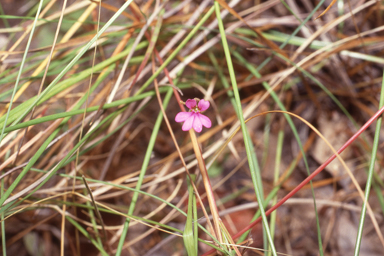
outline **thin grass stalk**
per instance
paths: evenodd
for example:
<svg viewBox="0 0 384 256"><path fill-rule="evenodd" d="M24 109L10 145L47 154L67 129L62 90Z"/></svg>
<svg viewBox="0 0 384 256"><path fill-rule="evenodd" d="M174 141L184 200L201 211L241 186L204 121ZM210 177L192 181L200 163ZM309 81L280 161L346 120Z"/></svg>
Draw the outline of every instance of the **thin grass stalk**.
<svg viewBox="0 0 384 256"><path fill-rule="evenodd" d="M70 110L65 112L49 115L31 120L11 126L5 128L5 133L7 133L24 128L32 126L46 122L53 121L57 119L68 117L73 117L73 116L82 114L85 110L87 114L88 113L96 111L100 109L105 110L123 105L130 105L128 104L156 95L155 91L149 91L139 95L114 101L108 104L92 106L85 109ZM166 88L159 88L159 92L163 93L168 89ZM186 88L188 87L182 86L180 88Z"/></svg>
<svg viewBox="0 0 384 256"><path fill-rule="evenodd" d="M275 205L269 209L265 214L268 215L279 207L302 188L306 184L322 171L327 165L337 157L339 157L339 160L343 162L339 156L352 142L356 140L359 135L369 127L372 122L378 118L378 117L384 113L384 107L383 107L373 115L349 140L330 157L319 167L308 177L297 186L290 192L285 196ZM254 226L263 219L259 218L237 233L234 238L241 236L246 231ZM300 117L292 113L285 112L281 111L269 111L261 114L272 113L286 113L296 117L300 119L314 130L317 131L312 125ZM248 121L257 116L262 115L260 114L252 117L247 120ZM320 133L316 132L320 137L322 137ZM369 211L370 208L367 206Z"/></svg>
<svg viewBox="0 0 384 256"><path fill-rule="evenodd" d="M112 187L116 189L126 190L132 192L136 192L143 195L143 196L147 196L152 198L160 202L165 204L174 209L187 218L187 213L186 213L176 206L169 202L155 195L148 193L144 191L118 184L115 182L102 181L97 179L85 178L88 183L101 184ZM146 221L146 222L165 227L171 230L182 233L182 231L157 222L151 220L147 220L136 216L130 216L125 214L119 213L123 216L125 216L139 220ZM213 239L214 242L218 243L218 241L200 224L197 221L195 224L209 236ZM85 209L91 209L83 204L74 203L62 201L61 203L72 205L77 207L81 207ZM60 174L56 173L55 175L66 178L73 179L73 175L64 174ZM100 212L115 213L108 209L104 208L99 208ZM46 174L49 172L41 170L34 168L30 170ZM75 177L76 180L80 181L83 179L80 177ZM60 194L55 196L58 197L63 195ZM204 240L199 239L200 243ZM7 214L15 214L10 212ZM11 215L8 215L7 219ZM25 210L28 208L30 207L26 207ZM68 192L67 194L72 192ZM4 221L3 219L0 221Z"/></svg>
<svg viewBox="0 0 384 256"><path fill-rule="evenodd" d="M88 87L85 94L86 96L85 105L84 109L88 108L89 100L89 96L91 92L91 86L94 73L95 59L96 59L97 47L95 46L94 48L92 61L91 70L89 78ZM98 16L98 21L96 27L96 42L99 38L99 34L100 20L101 2L99 2L98 7L99 5ZM86 111L84 111L82 117L81 128L80 126L79 142L82 138L85 124ZM75 167L76 173L77 171L78 161L79 155L79 151L78 149L76 153ZM75 184L74 179L73 181L73 187Z"/></svg>
<svg viewBox="0 0 384 256"><path fill-rule="evenodd" d="M58 82L77 62L84 54L96 41L106 30L120 15L130 4L133 0L127 0L129 1L125 2L122 6L108 21L93 38L89 41L71 61L60 73L47 87L33 102L30 106L28 106L24 112L20 115L19 115L14 122L15 124L20 122L43 97L48 94L48 93Z"/></svg>
<svg viewBox="0 0 384 256"><path fill-rule="evenodd" d="M266 168L269 152L268 152L270 140L270 136L271 124L273 120L272 115L266 115L264 129L263 137L264 143L264 150L262 155L261 166L262 169Z"/></svg>
<svg viewBox="0 0 384 256"><path fill-rule="evenodd" d="M99 184L104 184L104 185L139 193L143 194L143 195L151 197L163 203L164 203L173 208L185 216L188 215L180 209L175 206L167 201L152 194L143 191L128 187L124 185L120 185L113 182L107 182L94 179L86 178L87 182L91 182ZM149 220L144 219L136 216L130 216L122 213L118 213L119 215L139 221L143 222L147 222L176 232L182 233L182 231L166 225L156 222ZM0 221L4 221L11 216L16 213L24 210L32 210L36 208L28 206L16 211L8 213L11 215ZM90 209L86 205L82 204L67 202L63 201L62 203L67 204L78 207L81 207L85 209ZM201 225L196 222L200 229L201 229L217 243L219 242ZM201 239L197 239L201 242L205 243L210 246L219 251L224 252L223 250ZM111 209L107 207L108 208L98 208L103 212L112 213L116 213L116 211ZM73 177L72 175L62 174L54 174L56 175L72 179ZM39 204L45 200L50 200L50 198L46 198L39 201L32 203L35 204ZM74 194L71 192L64 192L66 193L56 195L53 197L60 197L64 194ZM73 193L76 195L88 200L89 201L90 199L83 196L83 195L77 193ZM33 168L33 171L37 171L43 173L49 173L45 171ZM106 207L102 205L96 202L100 207ZM74 177L78 180L82 179L79 177Z"/></svg>
<svg viewBox="0 0 384 256"><path fill-rule="evenodd" d="M290 60L279 54L276 55L289 62L307 77L309 78L319 86L335 103L340 109L348 118L356 128L360 127L358 125L352 116L348 111L337 98L333 95L331 91L330 91L316 78L309 72L299 66L296 65L296 63L290 61ZM378 173L374 172L373 176L379 184L383 184L380 178L377 174ZM362 138L366 141L364 137ZM365 149L362 150L366 151Z"/></svg>
<svg viewBox="0 0 384 256"><path fill-rule="evenodd" d="M95 200L94 196L93 196L91 188L89 187L84 175L82 175L82 179L86 187L86 191L87 191L90 197L91 201L86 201L92 203L93 208L94 209L90 211L91 215L91 217L94 227L95 228L96 220L95 216L94 216L96 213L96 216L98 219L102 229L103 234L102 238L103 242L101 241L99 231L98 233L98 228L94 229L97 236L98 241L102 246L106 247L109 252L111 251L111 250L107 241L107 234L105 229L105 225L103 219L101 215L98 207ZM93 212L95 212L95 213L94 215Z"/></svg>
<svg viewBox="0 0 384 256"><path fill-rule="evenodd" d="M10 26L10 25L7 19L5 18L7 17L3 17L1 18L6 28L9 28ZM0 4L0 13L2 16L6 16L5 15L1 2Z"/></svg>
<svg viewBox="0 0 384 256"><path fill-rule="evenodd" d="M55 130L42 145L38 150L38 151L31 159L27 166L23 170L22 172L11 185L6 192L6 196L3 196L0 200L0 205L4 205L0 208L0 212L4 211L10 207L14 202L12 201L26 193L28 193L31 189L31 192L21 200L16 203L16 205L21 203L24 200L30 196L38 189L46 183L66 162L69 158L75 154L76 150L84 144L90 137L99 128L109 121L110 121L124 110L123 108L109 115L98 124L95 129L91 130L83 137L81 141L77 143L61 161L45 175L22 191L13 196L9 198L8 197L13 190L23 177L30 168L32 164L29 163L34 163L41 155L44 151L48 145L50 141L52 141L59 131L59 129Z"/></svg>
<svg viewBox="0 0 384 256"><path fill-rule="evenodd" d="M54 51L57 40L62 22L63 18L63 13L66 7L67 1L68 0L64 0L62 8L62 10L58 23L52 46L48 60L46 66L42 80L38 91L38 95L41 93L48 71ZM18 146L16 156L13 162L14 164L17 160L17 157L19 153L20 149L22 145L27 132L27 129L25 129L23 138L21 140ZM33 106L35 107L31 110L31 114L30 119L33 119L34 113L36 106ZM1 139L0 142L1 144Z"/></svg>
<svg viewBox="0 0 384 256"><path fill-rule="evenodd" d="M101 247L103 247L103 244L101 240L99 231L97 227L97 223L96 218L94 212L95 207L94 206L90 201L86 201L86 203L85 203L88 208L88 213L90 221L91 221L94 234L96 241L99 245ZM85 189L83 189L83 194L86 195L87 195L87 190ZM62 256L64 256L63 254ZM77 213L77 210L76 211ZM64 250L64 247L63 248Z"/></svg>
<svg viewBox="0 0 384 256"><path fill-rule="evenodd" d="M6 248L6 238L5 225L5 221L1 221L0 225L1 225L2 244L2 255L6 256L7 255ZM1 179L1 185L0 192L0 196L3 197L4 191L4 179ZM5 214L3 211L1 214L1 219L4 219L5 215ZM3 173L2 171L1 173Z"/></svg>
<svg viewBox="0 0 384 256"><path fill-rule="evenodd" d="M164 12L163 6L156 8L155 12L149 18L141 29L133 44L132 49L127 56L124 63L117 80L109 96L108 95L107 103L111 103L121 83L125 73L127 67L141 39L152 22L155 17L158 17L155 29L159 34L162 23ZM150 42L145 55L144 59L141 63L139 69L140 71L146 63L153 50L155 45L158 38L158 35L148 39ZM135 83L140 73L139 70L130 85L128 90L130 90ZM161 11L163 13L158 13Z"/></svg>
<svg viewBox="0 0 384 256"><path fill-rule="evenodd" d="M153 81L163 70L176 56L180 51L189 41L196 33L209 17L210 17L214 10L214 7L211 7L208 11L201 19L186 37L180 44L170 55L151 77L145 82L143 86L139 89L135 95L137 95L143 92Z"/></svg>
<svg viewBox="0 0 384 256"><path fill-rule="evenodd" d="M343 164L347 168L344 162L340 156L341 153L367 129L378 117L384 113L384 105L376 113L340 148L320 166L309 176L285 196L275 205L265 212L266 216L270 214L283 204L291 197L295 194L317 175L332 161L337 157ZM246 120L246 122L258 116L270 113L285 113L295 117L301 120L319 135L322 139L326 141L324 137L311 124L295 114L278 110L273 111L269 111L262 113L256 115ZM241 236L246 232L253 227L263 219L259 217L259 218L241 230L236 234L232 237L235 239ZM240 127L238 127L228 139L227 142L231 140L235 134L239 131ZM372 212L371 208L367 204L368 211ZM382 241L381 233L378 233L380 240ZM372 214L371 219L375 222L374 216ZM205 255L212 253L212 250L204 254ZM375 230L377 229L377 225L374 222ZM223 150L221 148L218 153L219 153ZM328 142L327 145L331 146Z"/></svg>
<svg viewBox="0 0 384 256"><path fill-rule="evenodd" d="M216 15L221 36L221 38L225 54L229 72L234 94L239 112L239 118L243 135L249 166L256 195L258 202L262 202L259 205L263 221L263 225L269 242L270 243L272 252L274 256L277 256L276 250L269 230L268 221L266 217L263 205L264 198L263 200L258 183L261 183L258 178L256 174L256 170L252 155L252 148L251 143L248 139L248 132L245 124L240 101L240 96L238 90L236 79L233 67L228 44L226 39L226 35L224 29L223 23L220 16L220 8L219 3L215 1L214 5L215 7Z"/></svg>
<svg viewBox="0 0 384 256"><path fill-rule="evenodd" d="M184 167L189 180L194 180L189 171L184 160L182 153L179 147L167 116L162 103L161 96L160 98L159 86L156 78L155 77L154 82L156 93L157 99L158 97L159 106L162 112L169 131L177 151L179 155L179 157ZM189 184L191 185L200 204L204 215L211 230L214 230L207 212L206 211L203 203L199 195L199 193L193 181ZM183 112L185 112L185 107L181 104L181 100L179 95L175 88L179 88L176 85L169 76L167 69L165 68L164 70L166 74L173 89L173 94L174 92L175 97L178 101L180 107ZM152 68L152 72L155 73L155 54L153 54ZM160 63L163 63L159 55L158 59ZM181 75L182 71L181 70L179 75ZM195 235L197 236L197 232Z"/></svg>
<svg viewBox="0 0 384 256"><path fill-rule="evenodd" d="M291 39L292 38L296 35L309 20L312 19L313 16L320 7L324 4L325 0L321 0L311 12L308 16L289 36L279 47L281 49L285 47ZM272 59L275 53L273 55L269 57L265 60L258 66L257 71L259 71L269 63Z"/></svg>
<svg viewBox="0 0 384 256"><path fill-rule="evenodd" d="M198 251L198 216L197 212L196 197L193 197L192 207L193 213L193 224L194 240L196 244L195 245L195 249L197 253Z"/></svg>
<svg viewBox="0 0 384 256"><path fill-rule="evenodd" d="M35 16L34 22L32 26L31 32L27 42L26 48L24 52L19 71L17 77L16 82L14 87L9 105L7 112L5 116L5 122L4 122L0 136L0 146L2 141L4 134L5 127L10 113L16 92L20 79L23 69L25 62L29 49L34 33L39 14L42 8L42 6L43 0L40 0L37 12Z"/></svg>
<svg viewBox="0 0 384 256"><path fill-rule="evenodd" d="M35 163L40 157L44 151L50 143L56 136L60 130L62 125L58 125L60 126L52 132L52 133L40 147L36 153L34 155L29 161L26 167L23 168L23 170L13 182L2 197L0 199L0 206L3 205L3 204L19 183L27 173L29 170ZM92 88L92 89L96 89L96 88L106 76L109 73L107 72L97 80ZM74 109L78 108L82 105L86 98L85 96L75 105ZM69 117L67 117L60 123L62 124L66 123L69 119ZM112 70L111 68L110 71ZM2 210L1 208L0 211Z"/></svg>
<svg viewBox="0 0 384 256"><path fill-rule="evenodd" d="M279 175L281 158L282 156L282 150L283 146L284 132L283 130L280 130L278 134L278 139L276 149L275 165L274 172L274 178L273 182L274 186L278 186ZM270 225L271 235L273 239L274 237L275 232L276 220L277 212L275 211L271 213L270 221ZM276 195L273 199L272 204L273 205L277 203L277 197ZM270 256L271 254L270 248L267 252L267 255Z"/></svg>
<svg viewBox="0 0 384 256"><path fill-rule="evenodd" d="M109 254L105 251L103 247L98 244L96 240L92 238L92 237L80 224L70 217L68 216L66 216L66 219L90 241L99 251L103 256L109 256Z"/></svg>
<svg viewBox="0 0 384 256"><path fill-rule="evenodd" d="M89 97L91 90L91 86L94 73L95 60L96 58L97 46L95 45L93 53L92 63L91 68L91 72L89 77L88 88L85 94L86 98L85 103L85 109L88 107L89 101ZM84 129L85 125L86 113L84 110L82 117L78 140L81 141L83 136ZM96 28L96 38L95 42L99 39L100 15L101 5L100 7L101 2L99 2L98 21ZM74 165L75 169L75 177L78 172L78 163L80 147L79 147L76 152L76 156ZM75 233L76 241L76 245L78 253L79 255L80 253L80 242L78 230L77 229ZM62 41L67 40L71 35L72 37L71 33L72 29L79 23L76 23L74 27L72 27L70 31L67 32ZM88 16L87 10L91 11L90 12L94 10L94 5L90 5L90 6L82 15L82 17ZM72 192L74 192L75 182L74 178L73 180L72 188ZM74 208L74 214L77 218L77 208ZM100 239L97 232L96 234L98 239L97 238L98 242ZM75 199L73 196L72 198L73 202ZM92 125L91 127L88 129L92 129ZM90 192L91 197L92 199L92 196Z"/></svg>
<svg viewBox="0 0 384 256"><path fill-rule="evenodd" d="M377 119L374 139L372 147L372 151L367 180L365 188L364 198L361 213L357 235L354 253L354 256L358 256L359 255L363 231L367 207L367 203L369 198L373 176L379 143L382 120L381 116ZM382 108L384 105L384 71L383 74L383 78L380 97L379 108Z"/></svg>
<svg viewBox="0 0 384 256"><path fill-rule="evenodd" d="M299 146L301 152L308 176L310 175L309 167L305 153L301 142L300 137L294 124L291 118L288 114L284 114L284 118L285 117L290 127ZM315 197L312 181L310 181L311 191L314 202L314 209L316 217L317 233L319 245L319 251L320 255L323 255L322 241L321 236L320 224L318 214ZM233 54L238 60L242 62L251 73L257 78L261 78L261 76L257 69L255 68L249 63L236 51L234 51ZM264 87L270 94L273 99L282 111L287 111L284 105L280 100L278 96L267 82L263 82L262 84ZM247 233L245 233L240 240L241 241L246 238ZM282 54L277 54L277 56L281 57L285 60L289 60L281 55ZM256 214L255 216L252 221L256 220Z"/></svg>
<svg viewBox="0 0 384 256"><path fill-rule="evenodd" d="M235 110L237 116L239 117L242 113L241 111L239 112L238 106L234 97L233 94L232 90L228 90L230 89L230 87L226 78L223 74L222 70L220 69L216 60L212 52L208 52L211 60L219 74L219 76L225 89L227 89L227 94ZM256 174L258 178L258 186L262 188L260 170L255 152L252 148L251 150L252 154L252 160L256 169ZM248 137L248 141L251 141L250 136L248 132L244 135ZM264 198L263 191L261 188L261 197ZM263 232L263 236L265 236L264 230ZM242 241L242 238L239 239ZM266 239L263 240L266 241Z"/></svg>
<svg viewBox="0 0 384 256"><path fill-rule="evenodd" d="M60 256L64 256L65 246L65 222L65 214L63 214L61 220L61 230L60 235L61 233L60 242ZM68 205L64 204L62 206L62 212L66 213L67 206ZM67 195L66 193L63 197L63 201L66 202L67 200ZM65 185L67 185L67 182L65 182Z"/></svg>
<svg viewBox="0 0 384 256"><path fill-rule="evenodd" d="M161 123L163 119L163 113L160 111L154 126L147 149L143 162L140 174L137 182L136 189L139 190L142 184L151 156L157 135L160 128ZM122 233L117 247L116 256L121 255L126 235L127 235L130 221L127 217L124 224ZM139 193L135 192L132 197L131 203L128 211L128 215L132 215L138 198ZM164 106L164 110L167 107L173 92L171 87L169 88L163 102Z"/></svg>
<svg viewBox="0 0 384 256"><path fill-rule="evenodd" d="M18 106L11 110L11 114L8 120L7 125L12 121L14 125L19 122L18 117L27 109L33 107L34 102L38 102L35 104L39 105L50 98L84 79L88 78L91 73L92 69L90 68L72 77L71 77L66 80L59 83L55 86L48 92L42 96L44 92L40 95L40 99L36 96L33 97L27 100ZM128 46L127 49L113 57L110 58L96 65L93 70L96 72L101 70L107 67L108 69L115 66L115 62L130 52L130 46ZM0 119L0 125L3 125L4 120L6 116L2 116ZM143 43L138 46L143 47L148 43ZM136 58L135 61L140 61L142 58Z"/></svg>
<svg viewBox="0 0 384 256"><path fill-rule="evenodd" d="M75 33L92 11L97 5L95 3L91 3L89 7L83 12L79 19L63 37L61 41L59 42L64 42L68 41L71 36ZM35 77L36 76L46 68L48 63L51 60L49 59L55 56L56 52L53 52L52 56L47 56L39 65L34 71L31 76ZM17 92L14 99L18 99L24 92L32 83L32 82L33 81L29 80L27 82L23 84L19 90ZM42 12L49 10L52 5L56 0L52 1L51 0ZM42 14L41 16L43 16L43 12ZM61 14L62 16L62 11ZM16 42L15 45L17 44Z"/></svg>
<svg viewBox="0 0 384 256"><path fill-rule="evenodd" d="M214 226L214 230L215 236L218 240L220 244L221 244L223 240L222 240L220 224L221 220L219 216L217 207L215 201L207 170L205 164L204 159L203 159L200 147L199 147L196 135L193 129L192 128L189 132L194 151L202 177L204 186L207 194L207 197L209 205L213 218Z"/></svg>

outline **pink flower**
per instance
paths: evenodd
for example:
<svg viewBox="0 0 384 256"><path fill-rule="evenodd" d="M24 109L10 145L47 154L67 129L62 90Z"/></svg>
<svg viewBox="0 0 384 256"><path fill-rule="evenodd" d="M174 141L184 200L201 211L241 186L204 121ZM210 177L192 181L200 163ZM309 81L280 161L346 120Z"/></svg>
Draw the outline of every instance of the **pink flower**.
<svg viewBox="0 0 384 256"><path fill-rule="evenodd" d="M201 132L202 130L202 126L205 126L206 128L210 128L212 124L211 123L210 119L206 116L200 113L201 112L206 110L209 108L210 104L208 101L196 99L188 99L185 104L190 110L190 112L181 112L176 115L175 120L177 122L184 122L182 129L183 131L187 131L191 129L193 126L193 129L197 132ZM198 105L197 103L198 100Z"/></svg>

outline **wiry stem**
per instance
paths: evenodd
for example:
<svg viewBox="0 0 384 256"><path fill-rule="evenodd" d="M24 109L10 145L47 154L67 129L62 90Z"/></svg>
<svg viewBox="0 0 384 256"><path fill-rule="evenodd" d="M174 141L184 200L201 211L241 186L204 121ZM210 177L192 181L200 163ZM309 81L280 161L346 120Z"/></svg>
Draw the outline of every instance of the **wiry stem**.
<svg viewBox="0 0 384 256"><path fill-rule="evenodd" d="M204 160L202 156L201 150L198 144L198 143L195 132L192 128L189 132L196 157L202 177L204 185L206 191L210 209L212 213L216 236L219 242L222 243L222 238L220 230L220 219L211 186Z"/></svg>

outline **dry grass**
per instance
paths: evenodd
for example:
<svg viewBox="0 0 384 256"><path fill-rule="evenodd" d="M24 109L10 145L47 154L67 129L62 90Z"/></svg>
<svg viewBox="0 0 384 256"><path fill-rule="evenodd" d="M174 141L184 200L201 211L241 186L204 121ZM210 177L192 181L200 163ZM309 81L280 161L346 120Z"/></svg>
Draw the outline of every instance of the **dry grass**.
<svg viewBox="0 0 384 256"><path fill-rule="evenodd" d="M382 255L384 241L382 236L384 204L382 131L371 118L381 107L384 56L383 5L376 1L338 1L317 19L331 1L215 1L208 0L194 1L48 1L40 6L37 0L3 0L0 6L0 129L1 221L2 255L205 255L218 253L234 255ZM212 127L199 133L181 131L182 124L174 122L176 114L186 108L179 102L195 98L208 100L211 106L204 114L212 120ZM354 135L358 135L339 157L324 168L318 168ZM288 194L287 200L270 215L268 210ZM313 184L301 183L317 169L317 176L308 178ZM357 132L367 121L370 126L361 135ZM240 239L242 232L252 226L251 230ZM369 196L368 204L364 204L364 193ZM187 183L197 175L194 185ZM239 247L226 245L237 242Z"/></svg>

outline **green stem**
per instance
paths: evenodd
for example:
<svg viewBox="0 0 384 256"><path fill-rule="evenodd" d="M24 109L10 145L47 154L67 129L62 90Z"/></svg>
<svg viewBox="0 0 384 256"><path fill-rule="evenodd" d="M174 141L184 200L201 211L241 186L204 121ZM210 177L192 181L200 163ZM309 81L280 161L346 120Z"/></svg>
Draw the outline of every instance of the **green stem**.
<svg viewBox="0 0 384 256"><path fill-rule="evenodd" d="M371 159L368 174L365 190L365 194L364 195L365 199L363 203L361 213L357 236L356 241L354 256L358 256L359 254L361 243L363 230L365 219L367 207L367 203L369 198L371 187L373 175L377 154L380 136L380 132L382 121L382 117L377 119L374 139L372 149ZM384 105L384 71L383 73L383 78L380 98L379 109Z"/></svg>

